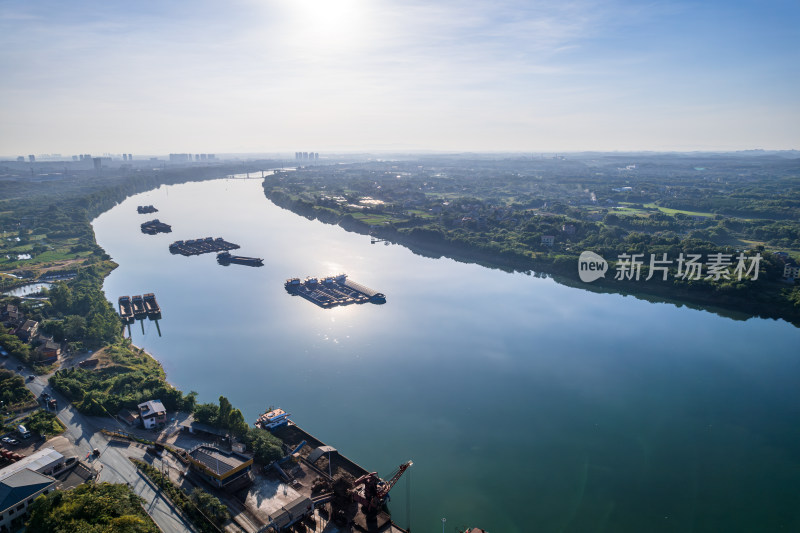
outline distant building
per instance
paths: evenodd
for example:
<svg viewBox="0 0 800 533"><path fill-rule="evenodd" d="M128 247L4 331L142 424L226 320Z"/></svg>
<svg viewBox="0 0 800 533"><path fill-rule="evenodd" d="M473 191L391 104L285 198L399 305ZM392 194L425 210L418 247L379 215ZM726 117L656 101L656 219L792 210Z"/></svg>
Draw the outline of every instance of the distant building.
<svg viewBox="0 0 800 533"><path fill-rule="evenodd" d="M555 237L551 235L545 235L541 237L541 244L547 246L553 246Z"/></svg>
<svg viewBox="0 0 800 533"><path fill-rule="evenodd" d="M122 154L123 158L123 161L127 161L128 159L128 158L127 154Z"/></svg>
<svg viewBox="0 0 800 533"><path fill-rule="evenodd" d="M128 160L131 161L133 160L132 155L130 152L128 155Z"/></svg>
<svg viewBox="0 0 800 533"><path fill-rule="evenodd" d="M31 154L32 155L28 155L29 162L33 163L34 161L35 163L35 156Z"/></svg>
<svg viewBox="0 0 800 533"><path fill-rule="evenodd" d="M191 155L186 153L176 154L170 153L169 158L170 162L174 163L189 162L191 159Z"/></svg>
<svg viewBox="0 0 800 533"><path fill-rule="evenodd" d="M574 235L576 232L576 226L572 224L564 224L562 227L562 231L567 234L570 235Z"/></svg>
<svg viewBox="0 0 800 533"><path fill-rule="evenodd" d="M24 156L18 156L16 159L17 162L24 162L25 160Z"/></svg>
<svg viewBox="0 0 800 533"><path fill-rule="evenodd" d="M144 429L150 429L166 424L166 409L160 400L152 400L138 405L139 413Z"/></svg>
<svg viewBox="0 0 800 533"><path fill-rule="evenodd" d="M18 309L15 305L11 304L7 304L0 309L0 319L4 324L15 327L22 323L24 317L22 313Z"/></svg>
<svg viewBox="0 0 800 533"><path fill-rule="evenodd" d="M793 281L796 279L800 278L800 266L788 264L785 264L784 270L784 274L783 279L789 281Z"/></svg>

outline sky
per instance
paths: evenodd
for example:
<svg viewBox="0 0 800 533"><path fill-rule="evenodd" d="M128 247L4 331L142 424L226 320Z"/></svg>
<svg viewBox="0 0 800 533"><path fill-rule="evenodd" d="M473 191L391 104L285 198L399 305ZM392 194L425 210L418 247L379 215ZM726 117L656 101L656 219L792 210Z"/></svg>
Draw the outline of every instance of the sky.
<svg viewBox="0 0 800 533"><path fill-rule="evenodd" d="M800 1L742 1L492 0L385 0L75 1L0 0L0 154L8 156L49 153L261 153L307 151L520 151L532 153L570 151L800 149Z"/></svg>

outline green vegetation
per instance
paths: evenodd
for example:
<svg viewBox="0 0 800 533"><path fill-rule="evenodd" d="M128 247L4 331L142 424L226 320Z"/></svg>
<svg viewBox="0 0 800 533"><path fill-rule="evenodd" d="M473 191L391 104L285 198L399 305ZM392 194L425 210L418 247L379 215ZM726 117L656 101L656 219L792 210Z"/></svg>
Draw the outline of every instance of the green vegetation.
<svg viewBox="0 0 800 533"><path fill-rule="evenodd" d="M219 396L219 405L209 403L199 404L194 407L194 417L196 421L214 426L215 427L229 430L233 434L237 436L242 436L247 433L249 426L245 420L243 415L239 409L234 408L226 397Z"/></svg>
<svg viewBox="0 0 800 533"><path fill-rule="evenodd" d="M46 435L48 438L63 432L65 428L55 415L47 411L40 409L27 417L22 422L28 430L36 433L40 435Z"/></svg>
<svg viewBox="0 0 800 533"><path fill-rule="evenodd" d="M68 491L58 490L36 499L31 506L31 515L26 527L27 531L57 533L106 533L110 532L131 533L158 533L159 529L142 508L143 500L136 495L125 485L117 485L105 483L81 485Z"/></svg>
<svg viewBox="0 0 800 533"><path fill-rule="evenodd" d="M0 368L0 401L2 401L2 409L7 410L13 410L16 405L25 404L35 400L34 396L25 386L25 382L23 377L10 370L4 368Z"/></svg>
<svg viewBox="0 0 800 533"><path fill-rule="evenodd" d="M188 496L182 489L177 486L166 476L152 466L140 460L132 459L138 468L160 488L164 491L167 496L191 521L198 530L204 533L213 533L222 530L226 522L231 518L226 506L217 498L200 488L195 488Z"/></svg>
<svg viewBox="0 0 800 533"><path fill-rule="evenodd" d="M16 336L10 333L7 329L0 325L0 344L5 348L9 355L18 359L23 362L30 362L31 354L31 346L23 342Z"/></svg>
<svg viewBox="0 0 800 533"><path fill-rule="evenodd" d="M375 161L346 165L308 167L267 177L264 183L265 194L275 203L300 215L408 246L417 253L437 257L442 255L499 268L555 275L560 282L577 284L579 253L592 250L611 262L607 278L581 286L586 289L630 293L736 312L740 316L778 317L800 325L800 288L782 282L785 258L773 253L781 250L800 258L800 163L782 156L758 157L733 154L689 156L669 155L584 155L567 160L530 158L482 159L431 157L407 161ZM712 254L726 254L732 263L727 276L679 276L677 260L683 254L701 254L704 264ZM640 279L614 279L621 254L643 254ZM666 281L658 275L647 281L650 255L661 258L665 253L672 262ZM734 272L740 254L746 267L760 256L760 269L739 278ZM543 236L554 236L554 245L543 243Z"/></svg>
<svg viewBox="0 0 800 533"><path fill-rule="evenodd" d="M116 413L123 408L135 409L139 403L159 398L168 410L192 410L194 406L194 395L183 396L181 392L167 383L163 369L156 361L142 351L131 347L128 339L106 347L93 356L101 362L96 370L73 368L58 371L50 377L50 383L53 387L66 395L78 410L85 413L99 416Z"/></svg>
<svg viewBox="0 0 800 533"><path fill-rule="evenodd" d="M194 417L196 421L211 425L215 427L229 430L232 434L240 438L253 453L255 461L264 464L268 464L282 457L282 441L267 431L250 427L245 420L240 410L234 408L226 397L220 396L218 405L210 403L197 404L194 411Z"/></svg>

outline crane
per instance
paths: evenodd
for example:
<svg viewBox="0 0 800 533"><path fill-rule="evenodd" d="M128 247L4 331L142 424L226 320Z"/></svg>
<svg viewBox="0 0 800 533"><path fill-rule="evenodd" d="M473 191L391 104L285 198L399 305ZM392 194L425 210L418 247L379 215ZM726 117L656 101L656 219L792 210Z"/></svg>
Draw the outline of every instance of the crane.
<svg viewBox="0 0 800 533"><path fill-rule="evenodd" d="M393 473L388 482L382 479L374 472L364 475L354 481L353 488L351 493L353 500L361 504L363 512L368 515L377 513L380 509L387 501L389 492L407 469L414 463L410 460L405 463L401 464ZM363 491L359 488L363 484Z"/></svg>

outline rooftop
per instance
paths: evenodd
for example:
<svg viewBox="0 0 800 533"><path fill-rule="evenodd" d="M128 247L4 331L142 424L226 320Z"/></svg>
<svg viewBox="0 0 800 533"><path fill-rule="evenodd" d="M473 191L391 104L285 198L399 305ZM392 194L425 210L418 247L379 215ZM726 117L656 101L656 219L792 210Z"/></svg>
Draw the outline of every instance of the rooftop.
<svg viewBox="0 0 800 533"><path fill-rule="evenodd" d="M151 400L138 405L142 417L151 416L160 413L165 413L166 410L163 404L160 400Z"/></svg>
<svg viewBox="0 0 800 533"><path fill-rule="evenodd" d="M201 464L217 477L222 478L234 470L252 461L251 458L232 452L226 452L207 445L201 445L190 451L189 454L195 461Z"/></svg>
<svg viewBox="0 0 800 533"><path fill-rule="evenodd" d="M40 450L0 470L0 482L2 482L7 478L23 470L28 469L35 471L39 470L59 461L63 460L64 456L53 448L49 447Z"/></svg>
<svg viewBox="0 0 800 533"><path fill-rule="evenodd" d="M21 502L40 491L55 483L55 479L29 469L23 469L3 478L0 482L0 512L4 512L7 509Z"/></svg>

